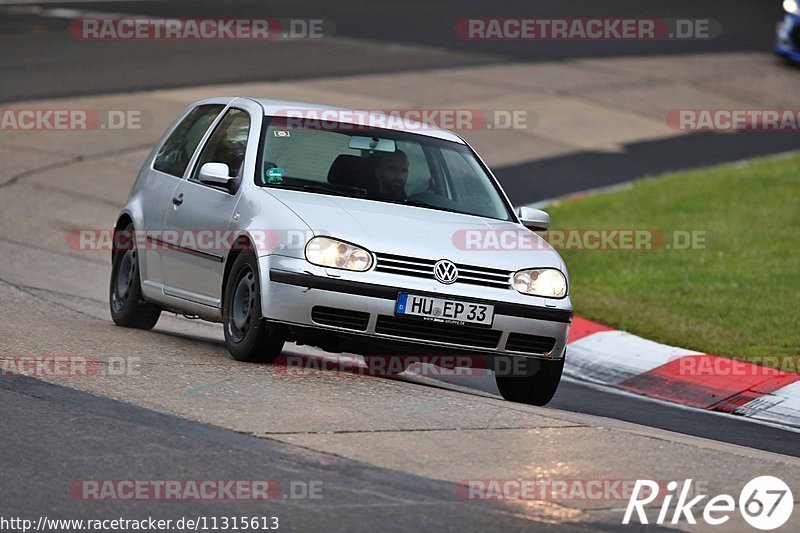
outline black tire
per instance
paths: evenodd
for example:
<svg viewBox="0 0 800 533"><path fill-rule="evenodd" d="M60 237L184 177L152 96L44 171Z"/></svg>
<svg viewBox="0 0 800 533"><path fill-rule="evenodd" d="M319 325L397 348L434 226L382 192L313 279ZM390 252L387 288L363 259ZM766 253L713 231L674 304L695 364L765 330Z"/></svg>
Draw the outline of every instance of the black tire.
<svg viewBox="0 0 800 533"><path fill-rule="evenodd" d="M118 326L148 330L152 329L159 319L161 312L159 307L146 302L142 296L138 260L138 253L135 247L134 228L131 223L122 231L122 235L117 232L114 241L120 248L113 253L109 292L109 305L112 319Z"/></svg>
<svg viewBox="0 0 800 533"><path fill-rule="evenodd" d="M539 406L544 406L552 399L556 392L560 382L566 356L566 349L564 355L560 360L540 360L539 369L525 376L509 376L495 375L496 384L504 400Z"/></svg>
<svg viewBox="0 0 800 533"><path fill-rule="evenodd" d="M224 332L227 349L235 360L244 362L263 363L273 362L281 353L287 334L285 326L267 322L261 315L261 288L256 256L250 249L240 253L235 259L225 286L223 297L223 320Z"/></svg>

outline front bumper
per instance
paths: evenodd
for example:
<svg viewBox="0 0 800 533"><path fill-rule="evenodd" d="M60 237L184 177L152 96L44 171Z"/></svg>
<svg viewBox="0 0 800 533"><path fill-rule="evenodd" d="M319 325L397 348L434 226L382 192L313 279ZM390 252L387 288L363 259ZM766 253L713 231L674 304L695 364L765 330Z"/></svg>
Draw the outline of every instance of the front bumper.
<svg viewBox="0 0 800 533"><path fill-rule="evenodd" d="M800 15L786 13L782 19L777 23L776 30L776 39L774 52L779 55L794 61L800 62Z"/></svg>
<svg viewBox="0 0 800 533"><path fill-rule="evenodd" d="M362 336L380 342L414 343L434 347L492 354L557 359L563 355L572 315L569 299L554 301L520 295L514 291L491 288L445 286L435 282L391 274L335 272L309 264L304 260L279 256L259 257L262 286L262 312L267 319L288 324L335 331L342 334ZM491 328L468 326L423 326L421 333L418 320L395 319L395 304L399 291L493 304L495 309L494 321ZM340 327L320 322L311 312L315 307L367 314L361 327ZM525 300L536 300L544 305L532 305ZM498 292L507 298L498 299Z"/></svg>

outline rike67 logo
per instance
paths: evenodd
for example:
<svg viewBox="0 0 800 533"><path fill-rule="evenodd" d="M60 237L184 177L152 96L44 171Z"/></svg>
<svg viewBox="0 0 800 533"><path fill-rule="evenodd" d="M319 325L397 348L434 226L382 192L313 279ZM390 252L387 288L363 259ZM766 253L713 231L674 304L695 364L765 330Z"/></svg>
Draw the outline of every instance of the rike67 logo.
<svg viewBox="0 0 800 533"><path fill-rule="evenodd" d="M737 502L732 495L724 494L715 496L702 503L708 496L701 494L689 499L692 489L692 479L686 479L680 488L677 481L670 481L666 486L666 494L658 494L663 485L651 480L637 480L627 506L622 524L629 524L635 513L640 524L649 524L644 507L658 498L664 499L655 523L661 525L666 523L674 497L678 496L669 523L677 525L683 516L689 524L697 524L694 512L700 513L704 522L710 525L721 525L727 522L736 509ZM771 476L759 476L748 482L741 491L738 498L738 511L750 526L760 530L773 530L785 524L791 516L794 504L791 490L781 479Z"/></svg>

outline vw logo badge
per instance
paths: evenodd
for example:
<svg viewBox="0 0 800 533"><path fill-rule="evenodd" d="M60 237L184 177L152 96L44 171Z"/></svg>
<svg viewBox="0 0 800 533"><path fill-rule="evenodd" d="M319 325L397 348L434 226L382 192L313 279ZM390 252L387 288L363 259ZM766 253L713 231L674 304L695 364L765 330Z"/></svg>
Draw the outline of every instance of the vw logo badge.
<svg viewBox="0 0 800 533"><path fill-rule="evenodd" d="M454 283L458 277L458 270L455 264L448 260L440 260L434 264L434 277L440 282L447 285Z"/></svg>

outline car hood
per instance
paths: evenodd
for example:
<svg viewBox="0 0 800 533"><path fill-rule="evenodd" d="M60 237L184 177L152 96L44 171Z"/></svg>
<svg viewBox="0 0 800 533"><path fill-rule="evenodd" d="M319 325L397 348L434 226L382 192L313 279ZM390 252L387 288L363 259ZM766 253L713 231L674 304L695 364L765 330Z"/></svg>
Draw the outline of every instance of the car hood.
<svg viewBox="0 0 800 533"><path fill-rule="evenodd" d="M430 259L448 259L456 263L509 270L516 270L533 267L550 267L564 270L563 263L558 253L541 237L518 224L475 216L390 203L272 188L262 190L278 199L298 216L315 234L335 237L364 247L372 252Z"/></svg>

